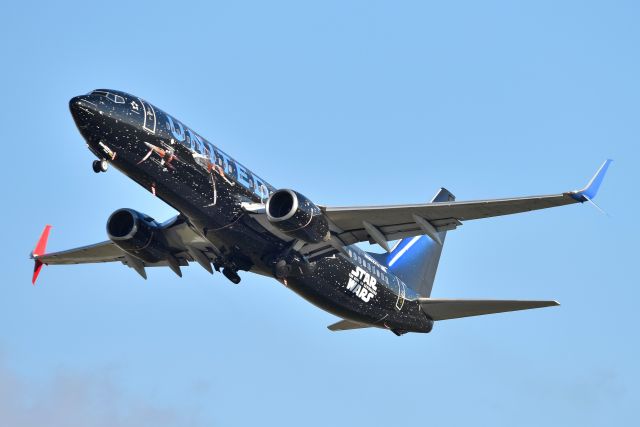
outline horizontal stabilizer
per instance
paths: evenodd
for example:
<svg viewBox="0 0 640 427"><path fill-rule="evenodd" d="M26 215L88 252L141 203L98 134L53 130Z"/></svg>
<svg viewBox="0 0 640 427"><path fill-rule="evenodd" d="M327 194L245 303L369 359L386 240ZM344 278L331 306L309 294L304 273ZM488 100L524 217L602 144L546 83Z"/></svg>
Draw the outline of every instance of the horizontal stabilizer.
<svg viewBox="0 0 640 427"><path fill-rule="evenodd" d="M348 320L343 320L331 325L327 328L332 331L341 331L346 330L366 328L371 327L368 325Z"/></svg>
<svg viewBox="0 0 640 427"><path fill-rule="evenodd" d="M474 316L529 309L546 307L560 305L555 301L533 301L511 300L480 300L458 299L447 299L419 298L419 303L421 308L425 314L435 321Z"/></svg>

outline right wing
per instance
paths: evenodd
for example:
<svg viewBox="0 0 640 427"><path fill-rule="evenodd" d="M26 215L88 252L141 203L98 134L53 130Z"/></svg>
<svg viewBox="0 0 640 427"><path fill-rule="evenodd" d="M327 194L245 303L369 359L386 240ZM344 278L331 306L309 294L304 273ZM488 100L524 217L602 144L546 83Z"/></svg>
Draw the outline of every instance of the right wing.
<svg viewBox="0 0 640 427"><path fill-rule="evenodd" d="M454 229L465 221L518 213L590 201L594 198L608 168L612 160L606 160L584 189L552 195L470 201L440 201L422 204L354 207L327 207L323 210L333 226L336 236L346 245L364 241L379 244L388 250L387 241L426 234L438 242L438 232Z"/></svg>
<svg viewBox="0 0 640 427"><path fill-rule="evenodd" d="M435 321L497 313L546 307L559 305L558 301L534 301L512 300L481 300L459 299L449 299L419 298L418 301L423 312L430 318Z"/></svg>
<svg viewBox="0 0 640 427"><path fill-rule="evenodd" d="M330 232L326 241L310 244L295 242L293 238L279 231L267 218L264 204L243 204L244 210L263 227L282 240L293 242L295 249L307 258L310 262L339 253L345 253L345 247L360 242L377 243L390 253L389 241L422 235L427 235L437 243L441 243L439 232L456 229L465 221L518 213L584 202L592 202L612 160L606 160L586 186L582 189L552 195L470 201L454 201L453 195L442 188L432 203L400 205L349 207L320 207L328 220Z"/></svg>
<svg viewBox="0 0 640 427"><path fill-rule="evenodd" d="M454 201L452 196L446 189L437 193L449 195L448 200L437 199L430 203L421 204L351 207L326 207L322 208L330 223L331 237L328 241L304 246L300 252L312 260L342 251L344 246L366 241L378 244L390 253L388 241L427 234L435 242L440 243L440 232L455 229L465 221L518 213L584 202L592 202L612 160L606 160L590 181L583 189L551 195L472 201Z"/></svg>

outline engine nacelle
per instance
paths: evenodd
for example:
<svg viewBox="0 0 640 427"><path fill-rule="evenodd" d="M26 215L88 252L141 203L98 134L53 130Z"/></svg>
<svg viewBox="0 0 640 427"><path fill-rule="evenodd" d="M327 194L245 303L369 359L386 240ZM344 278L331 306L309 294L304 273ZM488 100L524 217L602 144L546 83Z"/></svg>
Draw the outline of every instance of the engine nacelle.
<svg viewBox="0 0 640 427"><path fill-rule="evenodd" d="M324 240L328 237L329 229L328 221L319 207L318 207L307 198L298 192L288 189L281 189L272 193L267 202L266 207L267 218L273 225L286 234L309 243L317 243Z"/></svg>
<svg viewBox="0 0 640 427"><path fill-rule="evenodd" d="M167 259L169 252L165 238L159 225L153 218L132 209L123 208L118 210L111 214L107 222L107 233L109 238L120 248L124 251L133 256L147 262L152 263Z"/></svg>

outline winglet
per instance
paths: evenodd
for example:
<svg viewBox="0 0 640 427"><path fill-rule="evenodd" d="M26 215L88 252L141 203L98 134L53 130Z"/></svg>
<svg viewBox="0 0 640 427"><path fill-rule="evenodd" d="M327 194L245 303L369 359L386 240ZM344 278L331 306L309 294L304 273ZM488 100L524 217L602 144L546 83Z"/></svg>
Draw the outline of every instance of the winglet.
<svg viewBox="0 0 640 427"><path fill-rule="evenodd" d="M581 202L590 201L595 197L602 182L607 171L609 166L613 160L608 158L601 166L593 177L589 182L583 189L572 192L571 195L573 198Z"/></svg>
<svg viewBox="0 0 640 427"><path fill-rule="evenodd" d="M46 247L51 227L51 225L46 225L42 233L34 250L32 251L31 256L35 261L34 269L33 274L32 280L32 284L35 285L37 279L43 264L38 258L39 256L44 255L46 251Z"/></svg>

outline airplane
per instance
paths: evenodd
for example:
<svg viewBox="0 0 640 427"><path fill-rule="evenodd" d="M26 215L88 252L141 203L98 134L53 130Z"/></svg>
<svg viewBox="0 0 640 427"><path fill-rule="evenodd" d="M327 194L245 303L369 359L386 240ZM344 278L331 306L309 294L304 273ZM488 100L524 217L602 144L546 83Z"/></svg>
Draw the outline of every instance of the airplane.
<svg viewBox="0 0 640 427"><path fill-rule="evenodd" d="M106 221L108 241L48 254L46 248L51 226L46 226L31 256L35 263L32 281L34 285L43 265L121 262L146 279L148 267L168 267L180 277L183 267L195 262L212 274L216 270L237 285L241 280L239 272L250 272L273 278L311 303L341 319L327 328L332 331L368 328L387 329L399 336L409 332L429 333L436 321L558 305L557 301L535 300L488 300L431 298L431 293L446 234L466 221L592 201L612 160L606 160L583 189L550 195L460 202L445 188L439 189L429 203L381 206L333 207L316 204L296 190L273 186L181 122L143 99L117 90L100 89L70 99L69 107L76 125L91 152L98 158L92 163L95 173L105 172L112 165L178 211L178 215L162 223L131 208L117 209ZM369 252L357 246L361 241L379 245L385 253Z"/></svg>

